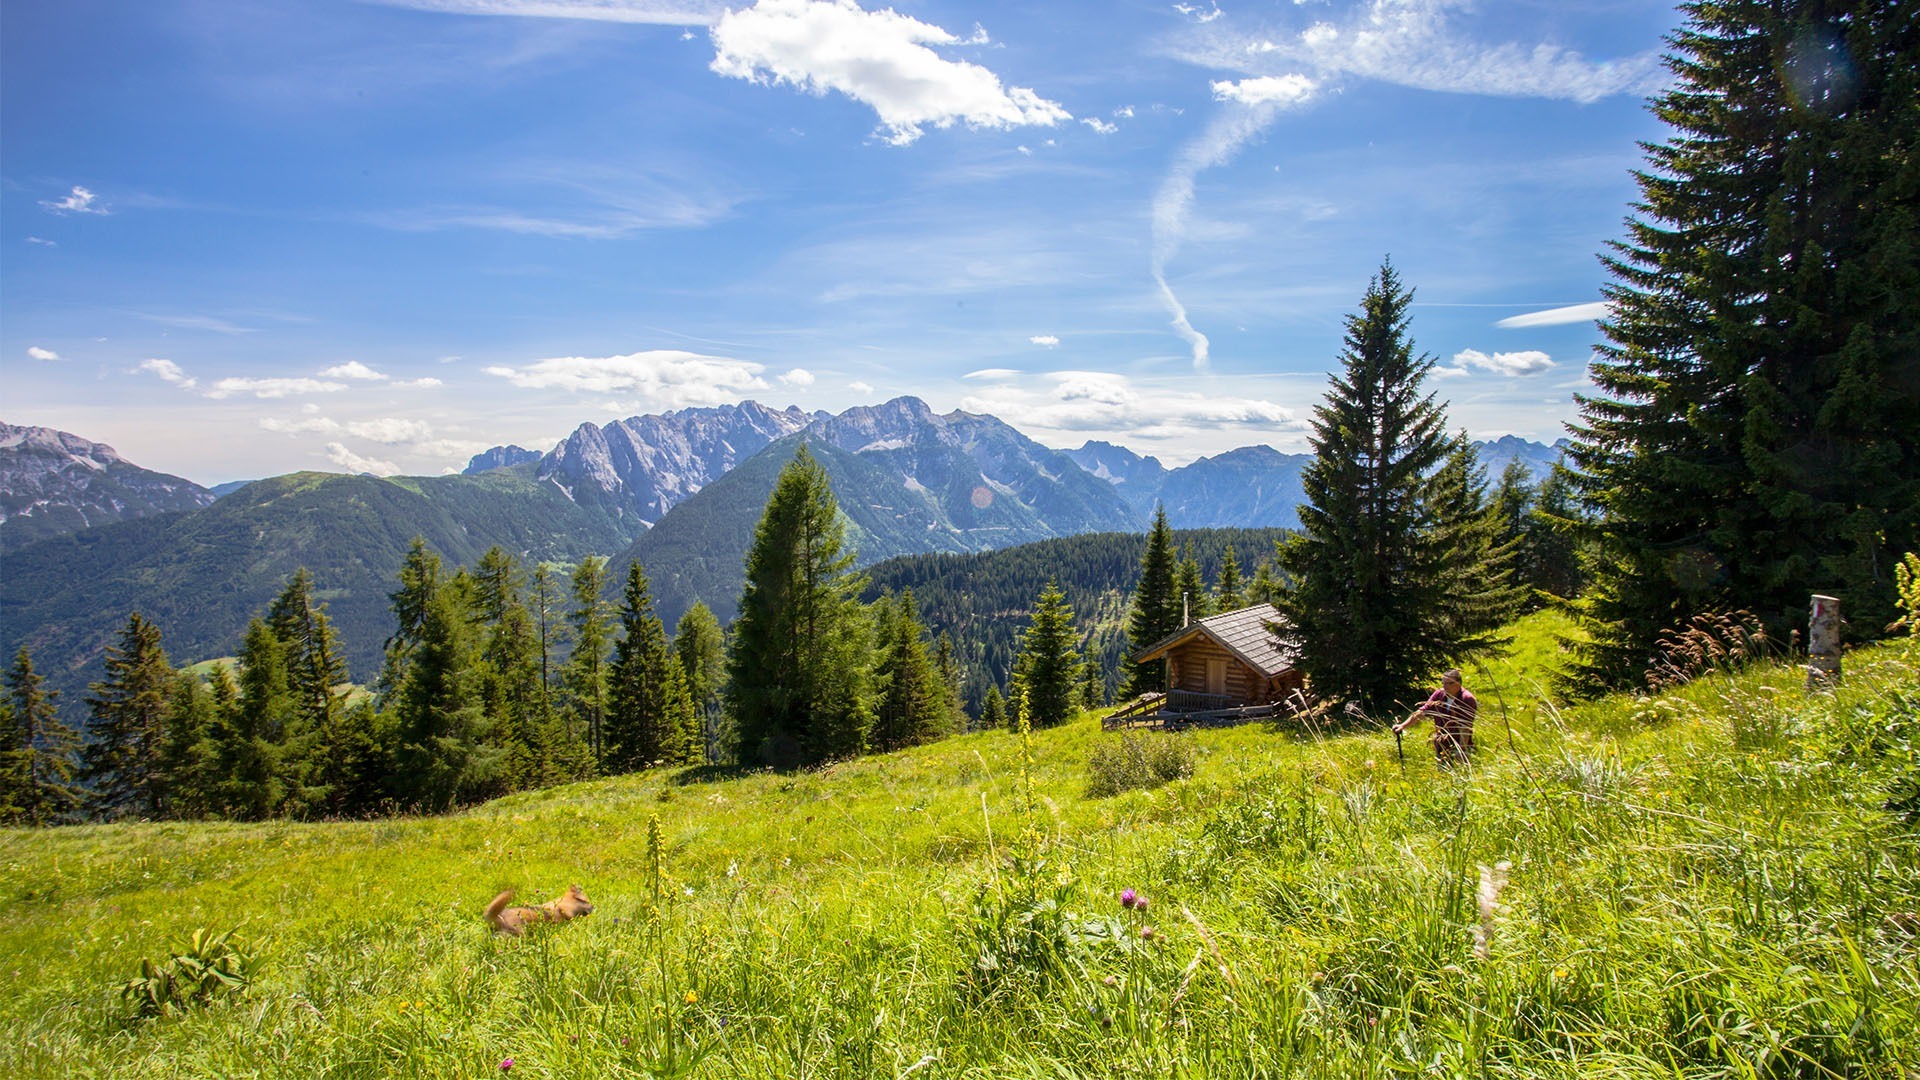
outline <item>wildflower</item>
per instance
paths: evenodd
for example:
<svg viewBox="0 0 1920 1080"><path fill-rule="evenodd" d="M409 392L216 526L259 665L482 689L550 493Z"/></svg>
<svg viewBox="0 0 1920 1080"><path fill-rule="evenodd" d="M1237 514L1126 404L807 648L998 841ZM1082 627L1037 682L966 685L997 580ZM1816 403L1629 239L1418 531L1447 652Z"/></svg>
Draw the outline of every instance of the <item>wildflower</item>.
<svg viewBox="0 0 1920 1080"><path fill-rule="evenodd" d="M1151 941L1155 939L1156 935L1155 929L1151 926L1141 927L1140 936L1143 940Z"/></svg>
<svg viewBox="0 0 1920 1080"><path fill-rule="evenodd" d="M684 994L684 1002L688 1005L694 1005L698 1000L698 996L696 992L690 989Z"/></svg>
<svg viewBox="0 0 1920 1080"><path fill-rule="evenodd" d="M1125 908L1132 909L1138 901L1138 899L1135 889L1128 888L1123 890L1120 896L1120 903Z"/></svg>
<svg viewBox="0 0 1920 1080"><path fill-rule="evenodd" d="M1113 987L1117 985L1118 980L1114 975L1109 974L1102 980L1104 985L1108 987Z"/></svg>
<svg viewBox="0 0 1920 1080"><path fill-rule="evenodd" d="M510 1057L504 1059L500 1062L499 1069L503 1072L508 1072L515 1066L515 1060Z"/></svg>
<svg viewBox="0 0 1920 1080"><path fill-rule="evenodd" d="M1149 907L1147 897L1140 896L1135 899L1134 910L1140 913L1145 913Z"/></svg>

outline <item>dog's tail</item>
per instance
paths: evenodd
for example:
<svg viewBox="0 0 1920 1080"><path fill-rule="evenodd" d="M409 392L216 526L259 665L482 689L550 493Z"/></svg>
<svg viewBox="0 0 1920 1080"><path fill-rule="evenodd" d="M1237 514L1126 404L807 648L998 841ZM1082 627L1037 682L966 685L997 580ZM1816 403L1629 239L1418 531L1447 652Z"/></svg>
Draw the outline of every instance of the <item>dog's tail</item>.
<svg viewBox="0 0 1920 1080"><path fill-rule="evenodd" d="M484 917L488 924L498 931L506 928L500 918L500 914L511 902L514 896L514 891L510 889L497 895L486 908L484 913Z"/></svg>

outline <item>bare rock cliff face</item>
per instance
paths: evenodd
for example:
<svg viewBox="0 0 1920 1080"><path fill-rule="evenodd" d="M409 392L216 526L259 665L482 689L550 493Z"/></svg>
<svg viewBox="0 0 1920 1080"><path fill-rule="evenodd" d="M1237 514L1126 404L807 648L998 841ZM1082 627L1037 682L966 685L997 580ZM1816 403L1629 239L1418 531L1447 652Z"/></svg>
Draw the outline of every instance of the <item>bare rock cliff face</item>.
<svg viewBox="0 0 1920 1080"><path fill-rule="evenodd" d="M0 423L0 549L15 548L38 539L74 532L87 527L177 510L195 509L211 504L216 497L207 489L182 478L147 470L124 460L112 447L53 429Z"/></svg>
<svg viewBox="0 0 1920 1080"><path fill-rule="evenodd" d="M662 414L637 416L600 426L584 424L539 462L537 477L564 489L576 502L606 504L622 517L633 516L649 527L675 505L776 440L803 429L817 417L796 407L778 411L750 400L737 405L683 409Z"/></svg>

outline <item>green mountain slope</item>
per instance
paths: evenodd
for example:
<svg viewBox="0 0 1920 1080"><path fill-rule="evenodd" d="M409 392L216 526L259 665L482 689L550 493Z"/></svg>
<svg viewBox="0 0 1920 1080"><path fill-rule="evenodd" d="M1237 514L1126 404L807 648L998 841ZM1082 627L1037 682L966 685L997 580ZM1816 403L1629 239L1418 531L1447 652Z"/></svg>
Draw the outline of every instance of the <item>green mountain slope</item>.
<svg viewBox="0 0 1920 1080"><path fill-rule="evenodd" d="M179 664L233 652L251 616L260 613L296 567L307 566L339 632L354 676L364 680L376 674L381 643L392 631L387 601L411 538L422 535L451 567L471 563L495 543L526 558L573 561L586 554L618 551L630 540L610 517L575 506L557 488L535 482L530 464L473 476L380 479L354 475L298 473L255 482L204 509L125 522L46 541L7 554L0 590L0 646L9 656L24 643L54 687L67 692L68 709L80 708L76 690L98 676L102 650L135 609L160 626L170 657Z"/></svg>

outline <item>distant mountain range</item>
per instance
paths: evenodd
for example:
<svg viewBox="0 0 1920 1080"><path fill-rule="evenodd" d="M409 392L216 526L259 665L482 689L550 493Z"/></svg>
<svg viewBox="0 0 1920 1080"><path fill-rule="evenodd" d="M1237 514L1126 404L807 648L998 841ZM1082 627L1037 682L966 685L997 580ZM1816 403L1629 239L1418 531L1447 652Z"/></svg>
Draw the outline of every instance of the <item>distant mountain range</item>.
<svg viewBox="0 0 1920 1080"><path fill-rule="evenodd" d="M194 509L211 504L216 496L207 489L182 478L147 470L124 460L112 447L53 429L0 423L0 552L37 541L91 527L173 511Z"/></svg>
<svg viewBox="0 0 1920 1080"><path fill-rule="evenodd" d="M140 469L99 444L49 429L0 427L0 554L0 655L27 643L55 685L71 690L98 676L100 652L134 609L159 622L176 662L226 655L296 567L309 568L343 638L356 678L371 679L390 626L387 597L410 540L422 535L451 567L470 563L495 543L526 559L572 563L589 554L612 556L615 588L633 559L646 567L660 613L670 624L697 599L731 619L741 587L744 555L779 471L805 442L831 478L860 565L909 554L982 552L1084 533L1145 531L1155 505L1165 505L1174 528L1293 527L1306 456L1250 446L1172 469L1116 445L1091 442L1072 452L1048 449L993 416L934 412L918 399L903 398L834 415L744 403L583 425L545 454L506 445L476 456L461 476L417 478L301 473L221 488L222 497L189 482ZM1558 454L1556 449L1508 437L1480 447L1491 475L1515 459L1542 474Z"/></svg>

